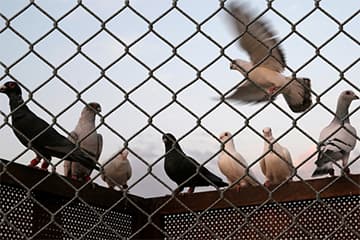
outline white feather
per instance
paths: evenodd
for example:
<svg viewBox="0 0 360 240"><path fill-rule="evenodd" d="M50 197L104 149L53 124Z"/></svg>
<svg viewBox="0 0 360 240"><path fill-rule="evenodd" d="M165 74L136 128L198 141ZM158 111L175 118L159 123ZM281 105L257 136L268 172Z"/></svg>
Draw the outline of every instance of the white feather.
<svg viewBox="0 0 360 240"><path fill-rule="evenodd" d="M230 184L236 182L241 179L234 187L241 187L249 185L256 185L256 181L254 181L255 177L250 169L249 172L250 177L246 175L246 171L247 163L241 154L236 151L234 143L231 134L227 132L220 135L220 140L225 143L224 150L220 153L218 161L218 165L221 172L225 175L227 179Z"/></svg>
<svg viewBox="0 0 360 240"><path fill-rule="evenodd" d="M264 141L264 153L269 152L261 159L260 163L261 169L267 181L271 184L279 184L286 180L290 178L293 166L292 159L290 153L287 148L283 147L278 143L273 143L272 147L272 151L268 152L270 148L269 142L272 143L274 140L270 128L266 128L262 131L264 131L264 136L268 141Z"/></svg>
<svg viewBox="0 0 360 240"><path fill-rule="evenodd" d="M130 163L128 160L127 155L128 157L128 151L124 150L111 159L110 162L105 165L103 174L102 175L102 179L107 183L110 188L115 188L113 187L118 186L120 188L126 188L127 186L127 182L130 178L132 174L132 171Z"/></svg>

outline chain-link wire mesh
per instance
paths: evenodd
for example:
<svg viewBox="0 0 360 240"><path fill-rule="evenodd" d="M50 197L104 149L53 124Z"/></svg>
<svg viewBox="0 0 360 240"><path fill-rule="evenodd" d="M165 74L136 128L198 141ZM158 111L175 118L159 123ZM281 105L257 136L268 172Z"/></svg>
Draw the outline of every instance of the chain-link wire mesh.
<svg viewBox="0 0 360 240"><path fill-rule="evenodd" d="M270 99L267 103L256 105L239 105L223 98L248 79L237 74L231 75L228 64L243 53L238 48L239 34L229 34L231 13L227 1L169 1L146 3L139 1L53 1L25 1L4 1L0 3L0 54L1 82L15 81L22 87L25 103L49 123L65 135L69 135L82 107L95 99L103 106L96 129L104 135L103 163L112 158L113 153L126 148L130 152L133 175L126 190L117 192L99 187L101 172L94 171L91 182L78 182L62 177L63 160L50 162L51 172L28 169L15 163L26 163L32 156L31 148L21 147L11 132L14 128L6 101L2 101L0 112L3 118L0 129L3 159L1 166L1 212L0 236L5 239L105 239L134 238L197 239L360 239L359 222L359 175L345 174L340 162L335 162L337 176L324 180L307 180L314 167L314 157L318 153L314 147L304 154L309 146L318 145L318 128L324 128L335 114L336 98L344 88L359 91L359 37L357 29L360 7L358 2L342 3L343 10L335 11L339 4L328 1L300 1L289 4L282 1L258 1L259 9L255 19L271 18L273 27L281 29L279 44L285 46L288 60L286 71L294 78L301 75L311 78L313 105L303 113L293 114L282 99ZM189 195L175 195L176 187L164 173L163 162L168 153L164 153L161 137L164 133L174 131L178 137L177 142L184 146L185 152L202 160L200 164L220 174L215 165L221 151L226 151L217 134L230 129L234 139L239 141L254 160L248 162L247 172L255 171L257 186L235 191L230 189L245 179L245 175L225 188L211 188L212 192ZM290 150L301 156L292 169L291 177L276 186L265 187L257 167L261 159L273 149L262 152L264 139L261 129L270 125L277 134L275 141L299 148ZM357 174L359 153L355 149L347 166ZM354 124L358 128L359 112L358 107L349 112ZM163 198L152 198L160 194L171 195Z"/></svg>

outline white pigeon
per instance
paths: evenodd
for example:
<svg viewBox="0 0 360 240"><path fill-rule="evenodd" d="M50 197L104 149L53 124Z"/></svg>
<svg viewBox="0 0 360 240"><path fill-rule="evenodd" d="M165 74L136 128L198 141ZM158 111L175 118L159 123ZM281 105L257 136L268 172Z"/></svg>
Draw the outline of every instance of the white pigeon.
<svg viewBox="0 0 360 240"><path fill-rule="evenodd" d="M319 141L320 150L316 162L317 167L312 176L318 176L327 174L334 175L334 170L332 167L332 163L339 160L342 160L342 164L344 168L344 172L350 173L349 169L347 166L350 153L355 147L356 143L356 135L357 137L356 129L351 125L350 120L348 114L348 110L350 105L352 101L360 98L352 91L348 90L341 93L338 99L336 111L334 118L329 125L322 130L320 134Z"/></svg>
<svg viewBox="0 0 360 240"><path fill-rule="evenodd" d="M287 77L282 74L286 65L285 57L283 51L279 45L279 41L272 30L269 24L256 18L248 9L246 5L236 6L233 3L230 7L230 12L233 16L232 21L238 32L240 39L240 46L250 55L251 63L240 59L233 60L229 68L238 71L247 79L241 83L233 93L226 97L226 99L234 99L242 102L253 103L267 101L274 97L279 93L282 93L287 103L293 112L303 112L312 105L310 79L306 78L299 78Z"/></svg>
<svg viewBox="0 0 360 240"><path fill-rule="evenodd" d="M263 134L266 140L264 140L264 154L267 153L260 161L260 166L263 173L266 178L264 185L267 186L279 184L286 180L290 178L292 172L293 166L292 159L288 149L282 146L277 142L274 143L274 139L273 137L271 128L267 127L263 129ZM271 142L272 144L272 151L268 152L271 148Z"/></svg>
<svg viewBox="0 0 360 240"><path fill-rule="evenodd" d="M233 139L232 138L232 134L229 132L223 132L219 137L220 141L224 143L224 148L219 155L218 164L220 171L225 175L227 179L230 184L237 182L234 186L238 192L242 188L250 185L252 186L257 185L254 175L250 169L247 177L246 169L248 165L246 161L241 154L236 151ZM239 181L237 180L242 179Z"/></svg>
<svg viewBox="0 0 360 240"><path fill-rule="evenodd" d="M77 124L74 130L69 134L71 135L67 138L74 143L79 143L80 147L84 150L97 161L99 158L102 151L103 145L103 140L102 135L97 133L95 123L95 118L97 113L101 112L101 106L97 103L93 102L88 104L82 109L81 115ZM64 163L64 175L73 179L78 180L82 180L89 181L90 179L91 170L85 167L78 162L72 162L65 160Z"/></svg>
<svg viewBox="0 0 360 240"><path fill-rule="evenodd" d="M130 178L132 174L132 171L130 163L127 157L128 156L128 152L127 150L123 150L122 152L111 158L110 162L105 165L104 170L101 176L103 180L107 183L108 187L112 189L117 185L120 189L124 189L128 188L127 183L127 182Z"/></svg>

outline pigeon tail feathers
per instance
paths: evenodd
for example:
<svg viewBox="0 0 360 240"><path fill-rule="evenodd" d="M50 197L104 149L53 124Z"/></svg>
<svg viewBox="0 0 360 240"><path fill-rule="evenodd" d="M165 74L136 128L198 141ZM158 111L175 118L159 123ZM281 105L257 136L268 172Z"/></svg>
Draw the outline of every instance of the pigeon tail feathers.
<svg viewBox="0 0 360 240"><path fill-rule="evenodd" d="M311 92L311 83L310 79L306 78L298 78L291 80L291 78L286 78L291 81L287 87L283 90L283 95L288 105L293 112L297 113L302 112L306 110L312 105Z"/></svg>

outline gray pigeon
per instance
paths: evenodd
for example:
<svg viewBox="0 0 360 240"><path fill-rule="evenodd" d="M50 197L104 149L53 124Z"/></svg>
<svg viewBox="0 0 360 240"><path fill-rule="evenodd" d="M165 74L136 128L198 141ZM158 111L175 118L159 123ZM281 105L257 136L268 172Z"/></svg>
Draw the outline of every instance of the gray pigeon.
<svg viewBox="0 0 360 240"><path fill-rule="evenodd" d="M355 147L356 143L356 129L351 125L350 120L348 114L348 110L350 105L352 101L360 98L352 91L348 90L341 93L338 99L336 111L334 118L329 125L322 130L319 138L320 150L317 159L315 163L317 167L316 168L312 175L313 177L323 175L330 174L332 177L334 174L334 170L332 167L332 163L339 160L342 160L343 170L348 173L350 172L347 166L350 153Z"/></svg>
<svg viewBox="0 0 360 240"><path fill-rule="evenodd" d="M268 23L255 18L246 5L237 6L233 4L230 7L230 12L233 16L232 21L240 37L240 46L250 55L251 62L238 59L232 61L230 68L238 71L247 79L232 93L226 99L233 99L241 102L254 103L266 101L270 100L270 96L275 97L278 93L282 93L287 103L293 112L302 112L309 108L312 104L311 95L310 79L306 78L299 78L285 77L282 73L286 65L285 57L283 51L279 45L279 41L272 30Z"/></svg>
<svg viewBox="0 0 360 240"><path fill-rule="evenodd" d="M127 157L128 155L128 150L124 150L111 159L109 163L104 166L104 171L101 176L103 180L107 183L108 187L112 189L116 186L117 186L121 189L127 189L128 187L127 182L130 178L132 174L132 171L130 163Z"/></svg>
<svg viewBox="0 0 360 240"><path fill-rule="evenodd" d="M88 104L83 109L79 120L76 126L74 131L71 132L68 139L74 143L79 143L80 147L85 150L94 157L95 160L98 161L102 150L103 144L103 140L102 135L96 132L95 120L96 114L101 113L101 106L97 103L93 102ZM78 180L82 180L89 181L92 170L85 167L78 162L73 162L66 160L64 162L64 175L73 179Z"/></svg>
<svg viewBox="0 0 360 240"><path fill-rule="evenodd" d="M218 177L212 173L207 169L203 166L198 163L192 158L186 155L182 150L175 137L172 134L168 133L164 134L162 138L165 145L165 171L169 178L178 184L178 188L175 192L176 194L182 191L185 187L189 187L188 193L193 193L196 186L209 186L224 187L229 185L224 182Z"/></svg>
<svg viewBox="0 0 360 240"><path fill-rule="evenodd" d="M5 93L9 98L13 129L16 136L25 147L29 147L36 153L36 157L31 161L30 166L34 167L44 158L50 162L52 156L63 159L64 158L69 160L78 162L90 169L95 169L99 170L95 160L88 154L79 148L65 137L60 134L46 122L34 114L26 105L22 98L21 88L19 86L16 82L7 82L0 87L0 92ZM42 168L47 168L48 164L43 164Z"/></svg>

